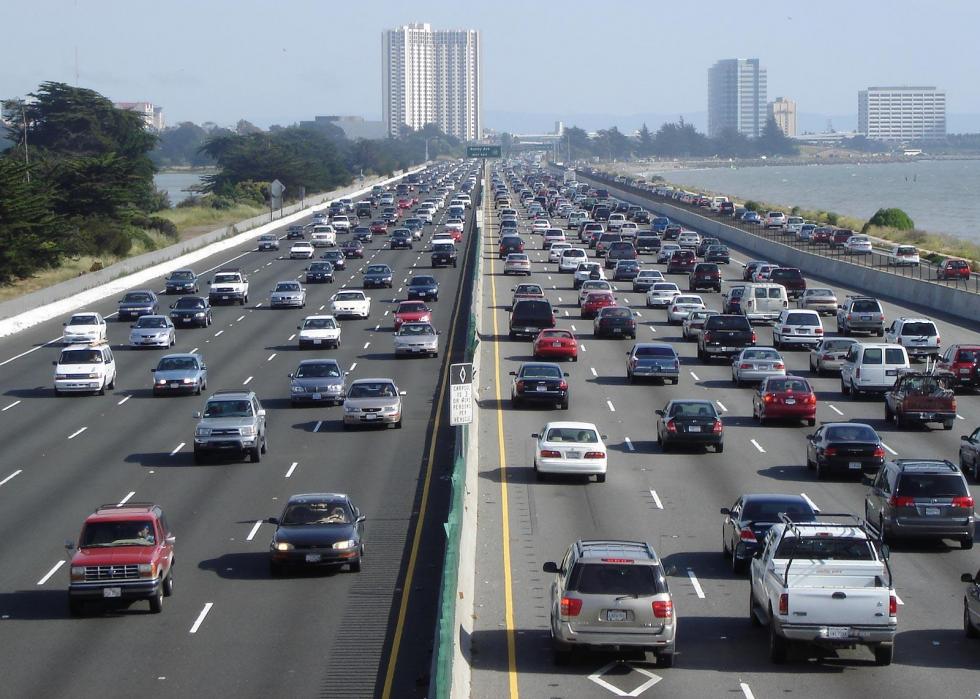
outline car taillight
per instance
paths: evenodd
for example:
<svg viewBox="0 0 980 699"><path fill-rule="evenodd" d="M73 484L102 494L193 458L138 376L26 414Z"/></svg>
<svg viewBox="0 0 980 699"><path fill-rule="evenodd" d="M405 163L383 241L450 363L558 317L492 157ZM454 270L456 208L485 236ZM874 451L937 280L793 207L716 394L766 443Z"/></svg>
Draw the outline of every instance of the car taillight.
<svg viewBox="0 0 980 699"><path fill-rule="evenodd" d="M855 370L855 377L856 379L860 379L861 374L861 370L858 366Z"/></svg>
<svg viewBox="0 0 980 699"><path fill-rule="evenodd" d="M874 449L873 456L876 458L884 458L885 454L883 447L879 446Z"/></svg>
<svg viewBox="0 0 980 699"><path fill-rule="evenodd" d="M782 362L777 362L773 365L775 369L784 369L785 367L784 363Z"/></svg>
<svg viewBox="0 0 980 699"><path fill-rule="evenodd" d="M606 457L605 452L597 451L591 451L585 453L584 458L589 459L601 459Z"/></svg>
<svg viewBox="0 0 980 699"><path fill-rule="evenodd" d="M817 327L814 331L816 335L821 335L824 333L824 329L821 327Z"/></svg>
<svg viewBox="0 0 980 699"><path fill-rule="evenodd" d="M753 543L757 542L757 538L755 534L750 527L745 527L740 530L740 535L739 533L740 540Z"/></svg>
<svg viewBox="0 0 980 699"><path fill-rule="evenodd" d="M541 451L542 458L560 458L561 455L559 451L555 450L548 450L546 449Z"/></svg>
<svg viewBox="0 0 980 699"><path fill-rule="evenodd" d="M662 619L671 619L673 616L673 606L671 601L654 601L652 604L653 613L655 618Z"/></svg>
<svg viewBox="0 0 980 699"><path fill-rule="evenodd" d="M766 393L763 397L763 401L766 403L770 403L774 401L776 397L774 394L770 393Z"/></svg>
<svg viewBox="0 0 980 699"><path fill-rule="evenodd" d="M889 616L897 616L898 606L897 595L890 595L889 600Z"/></svg>
<svg viewBox="0 0 980 699"><path fill-rule="evenodd" d="M951 505L954 507L969 508L971 511L974 507L974 498L971 496L958 496L952 498Z"/></svg>
<svg viewBox="0 0 980 699"><path fill-rule="evenodd" d="M752 332L751 341L752 343L756 343L757 341L757 335L755 331Z"/></svg>
<svg viewBox="0 0 980 699"><path fill-rule="evenodd" d="M851 315L853 314L848 313L846 317L847 321L851 321L853 316Z"/></svg>
<svg viewBox="0 0 980 699"><path fill-rule="evenodd" d="M582 599L566 597L562 597L560 604L560 614L564 617L573 617L578 616L581 610L583 602Z"/></svg>
<svg viewBox="0 0 980 699"><path fill-rule="evenodd" d="M816 396L815 394L811 393L806 398L804 402L809 405L815 405L817 401Z"/></svg>
<svg viewBox="0 0 980 699"><path fill-rule="evenodd" d="M721 433L723 428L721 420L716 418L712 426L712 433Z"/></svg>
<svg viewBox="0 0 980 699"><path fill-rule="evenodd" d="M567 382L563 380L559 382L559 386L558 386L560 390L567 390L568 386Z"/></svg>
<svg viewBox="0 0 980 699"><path fill-rule="evenodd" d="M523 391L525 386L525 385L523 380L516 382L516 389L519 391Z"/></svg>
<svg viewBox="0 0 980 699"><path fill-rule="evenodd" d="M744 362L739 365L740 370L741 369L752 369L753 365L749 363L744 363Z"/></svg>
<svg viewBox="0 0 980 699"><path fill-rule="evenodd" d="M711 331L704 331L702 334L703 338L705 342L710 342L712 338L712 334Z"/></svg>
<svg viewBox="0 0 980 699"><path fill-rule="evenodd" d="M783 593L779 595L778 608L778 613L781 615L788 615L788 593Z"/></svg>
<svg viewBox="0 0 980 699"><path fill-rule="evenodd" d="M825 456L827 456L832 457L837 455L837 451L838 451L836 447L827 447L824 451Z"/></svg>
<svg viewBox="0 0 980 699"><path fill-rule="evenodd" d="M907 496L901 496L893 495L889 501L889 505L893 507L909 507L914 506L915 502L913 497Z"/></svg>
<svg viewBox="0 0 980 699"><path fill-rule="evenodd" d="M676 432L676 426L673 419L671 419L666 422L665 426L668 432Z"/></svg>

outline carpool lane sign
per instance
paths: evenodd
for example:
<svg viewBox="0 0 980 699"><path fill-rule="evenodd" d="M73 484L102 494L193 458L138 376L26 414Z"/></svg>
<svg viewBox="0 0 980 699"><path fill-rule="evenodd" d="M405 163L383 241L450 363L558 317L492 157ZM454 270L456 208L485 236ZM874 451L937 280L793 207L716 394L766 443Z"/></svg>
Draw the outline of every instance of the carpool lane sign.
<svg viewBox="0 0 980 699"><path fill-rule="evenodd" d="M451 364L450 371L450 425L472 424L473 419L473 396L472 392L473 374L473 367L472 363Z"/></svg>

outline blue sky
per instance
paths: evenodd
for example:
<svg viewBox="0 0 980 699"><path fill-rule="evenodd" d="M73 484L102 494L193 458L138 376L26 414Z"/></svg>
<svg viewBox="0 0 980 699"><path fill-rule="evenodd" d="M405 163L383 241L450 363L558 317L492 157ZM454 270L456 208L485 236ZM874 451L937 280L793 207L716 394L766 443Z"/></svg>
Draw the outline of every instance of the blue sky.
<svg viewBox="0 0 980 699"><path fill-rule="evenodd" d="M46 79L74 83L77 47L79 84L118 100L148 100L163 106L169 123L185 120L230 124L244 117L262 126L291 123L318 114L357 114L379 119L381 100L381 31L411 21L426 21L438 28L475 28L482 31L485 123L493 128L492 114L529 113L566 121L578 114L689 114L706 110L706 70L717 58L758 56L768 70L769 96L785 95L795 99L801 112L842 115L856 113L857 90L872 84L927 84L947 89L949 113L980 113L980 53L975 35L980 22L980 3L973 0L769 2L673 1L519 2L500 0L490 3L371 0L344 2L301 0L162 0L152 4L125 0L47 0L4 4L5 33L0 44L0 97L21 96Z"/></svg>

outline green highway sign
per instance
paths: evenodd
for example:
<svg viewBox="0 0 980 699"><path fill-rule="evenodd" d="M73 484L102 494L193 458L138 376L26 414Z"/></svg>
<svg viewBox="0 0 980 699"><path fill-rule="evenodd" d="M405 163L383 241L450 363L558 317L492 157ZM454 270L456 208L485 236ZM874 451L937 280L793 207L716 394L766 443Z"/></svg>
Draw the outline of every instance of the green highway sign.
<svg viewBox="0 0 980 699"><path fill-rule="evenodd" d="M467 146L466 153L468 158L501 158L501 146L481 145L479 146Z"/></svg>

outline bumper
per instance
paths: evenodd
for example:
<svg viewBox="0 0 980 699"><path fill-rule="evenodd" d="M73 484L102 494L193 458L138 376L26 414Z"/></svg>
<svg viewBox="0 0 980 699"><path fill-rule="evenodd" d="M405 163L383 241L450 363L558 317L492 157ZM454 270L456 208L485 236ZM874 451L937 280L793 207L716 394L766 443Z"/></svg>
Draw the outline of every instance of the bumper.
<svg viewBox="0 0 980 699"><path fill-rule="evenodd" d="M524 391L513 395L518 399L525 402L538 403L545 403L552 404L566 400L568 396L567 391Z"/></svg>
<svg viewBox="0 0 980 699"><path fill-rule="evenodd" d="M117 315L118 320L131 319L138 319L140 316L153 314L154 310L147 308L140 309L119 309Z"/></svg>
<svg viewBox="0 0 980 699"><path fill-rule="evenodd" d="M946 422L951 422L956 419L956 415L955 411L905 411L901 413L903 419L926 423L931 422L941 423Z"/></svg>
<svg viewBox="0 0 980 699"><path fill-rule="evenodd" d="M145 599L157 596L163 579L153 580L125 580L85 583L71 583L68 590L70 599L95 600L109 600L107 601ZM106 590L110 590L109 594L113 596L107 596Z"/></svg>
<svg viewBox="0 0 980 699"><path fill-rule="evenodd" d="M399 345L394 347L394 353L397 355L427 355L438 352L437 346L431 345Z"/></svg>
<svg viewBox="0 0 980 699"><path fill-rule="evenodd" d="M195 284L190 284L186 285L167 285L165 288L165 294L173 294L192 293L197 288Z"/></svg>
<svg viewBox="0 0 980 699"><path fill-rule="evenodd" d="M401 415L397 413L386 414L376 413L366 413L349 414L345 413L343 420L345 425L383 425L399 423Z"/></svg>
<svg viewBox="0 0 980 699"><path fill-rule="evenodd" d="M75 335L63 334L62 341L65 345L82 344L92 344L98 341L97 337L93 335Z"/></svg>
<svg viewBox="0 0 980 699"><path fill-rule="evenodd" d="M152 390L154 395L178 394L185 393L196 393L200 384L196 382L188 384L182 383L178 383L154 384Z"/></svg>
<svg viewBox="0 0 980 699"><path fill-rule="evenodd" d="M821 462L823 468L831 472L846 473L868 473L877 472L883 464L883 458L863 457L845 457L847 456L827 459Z"/></svg>
<svg viewBox="0 0 980 699"><path fill-rule="evenodd" d="M933 346L916 345L912 346L905 346L907 354L911 357L916 357L937 356L940 354L940 350L939 346Z"/></svg>
<svg viewBox="0 0 980 699"><path fill-rule="evenodd" d="M340 391L333 392L327 391L317 393L312 392L296 393L291 393L290 400L292 404L311 404L334 403L341 403L344 399L344 394Z"/></svg>
<svg viewBox="0 0 980 699"><path fill-rule="evenodd" d="M893 643L897 630L897 624L892 624L877 626L846 626L850 634L844 638L829 638L829 630L827 625L807 624L784 624L774 619L775 629L777 634L789 640L813 643L819 645L829 647L845 647L861 644Z"/></svg>
<svg viewBox="0 0 980 699"><path fill-rule="evenodd" d="M786 334L788 335L781 335L780 340L783 344L790 345L790 344L808 346L812 347L818 345L824 336L808 335Z"/></svg>
<svg viewBox="0 0 980 699"><path fill-rule="evenodd" d="M360 550L356 548L347 550L319 549L295 549L288 551L271 551L270 556L273 563L283 566L303 567L310 566L321 566L326 567L339 566L358 562L361 557Z"/></svg>
<svg viewBox="0 0 980 699"><path fill-rule="evenodd" d="M605 459L540 459L536 461L538 473L573 475L584 475L605 474L607 470L607 463Z"/></svg>
<svg viewBox="0 0 980 699"><path fill-rule="evenodd" d="M171 316L172 323L176 326L190 326L199 325L203 327L207 324L207 317L183 316Z"/></svg>
<svg viewBox="0 0 980 699"><path fill-rule="evenodd" d="M240 455L257 446L259 441L254 437L247 438L214 440L210 440L195 438L194 449L194 454L223 454Z"/></svg>
<svg viewBox="0 0 980 699"><path fill-rule="evenodd" d="M914 523L908 520L904 521L893 518L885 521L885 529L889 535L898 538L928 538L939 539L943 538L958 539L964 537L973 537L975 530L975 520L972 518L945 519L941 522L931 522L923 518L915 518Z"/></svg>
<svg viewBox="0 0 980 699"><path fill-rule="evenodd" d="M745 315L749 320L751 322L774 322L779 318L780 312L746 312Z"/></svg>
<svg viewBox="0 0 980 699"><path fill-rule="evenodd" d="M291 260L292 259L311 259L313 256L313 251L308 252L291 252L289 256Z"/></svg>
<svg viewBox="0 0 980 699"><path fill-rule="evenodd" d="M578 354L577 349L575 348L562 347L558 348L543 346L539 346L535 351L535 356L540 357L565 358L577 358Z"/></svg>
<svg viewBox="0 0 980 699"><path fill-rule="evenodd" d="M638 366L631 370L631 374L636 378L653 378L679 380L679 371L676 369L661 369L656 367Z"/></svg>
<svg viewBox="0 0 980 699"><path fill-rule="evenodd" d="M732 356L740 352L746 346L732 346L724 345L704 344L702 351L707 354L712 355Z"/></svg>
<svg viewBox="0 0 980 699"><path fill-rule="evenodd" d="M270 307L275 308L300 308L304 305L305 301L301 299L274 299L270 301Z"/></svg>
<svg viewBox="0 0 980 699"><path fill-rule="evenodd" d="M221 303L239 302L244 300L245 294L241 292L222 292L218 293L211 293L208 298L211 305L217 305Z"/></svg>
<svg viewBox="0 0 980 699"><path fill-rule="evenodd" d="M834 360L818 360L817 364L818 368L822 371L835 372L839 372L844 360L842 359L836 359Z"/></svg>
<svg viewBox="0 0 980 699"><path fill-rule="evenodd" d="M649 307L658 308L665 308L670 305L671 299L665 298L654 298L652 299L648 298L645 304Z"/></svg>
<svg viewBox="0 0 980 699"><path fill-rule="evenodd" d="M816 406L799 404L795 405L783 405L764 407L763 412L766 419L783 419L792 420L815 419L816 415Z"/></svg>
<svg viewBox="0 0 980 699"><path fill-rule="evenodd" d="M392 282L391 279L373 278L371 279L363 279L363 288L367 289L370 288L385 288L391 286Z"/></svg>
<svg viewBox="0 0 980 699"><path fill-rule="evenodd" d="M156 338L147 340L141 339L134 341L130 340L129 346L133 348L154 347L169 347L170 345L169 338L165 339L157 339Z"/></svg>
<svg viewBox="0 0 980 699"><path fill-rule="evenodd" d="M579 647L602 649L637 648L646 648L673 654L675 647L676 623L663 626L658 632L653 630L586 632L573 630L569 624L561 622L553 632L554 638L558 643Z"/></svg>
<svg viewBox="0 0 980 699"><path fill-rule="evenodd" d="M438 290L427 290L409 289L407 292L407 299L419 299L421 300L434 299L438 297Z"/></svg>
<svg viewBox="0 0 980 699"><path fill-rule="evenodd" d="M96 379L81 379L59 380L55 380L55 390L62 392L94 392L100 390L102 383L102 378Z"/></svg>
<svg viewBox="0 0 980 699"><path fill-rule="evenodd" d="M849 331L873 333L883 332L884 326L882 323L873 323L858 321L852 321L846 325Z"/></svg>
<svg viewBox="0 0 980 699"><path fill-rule="evenodd" d="M711 432L692 433L684 432L679 432L677 433L669 433L662 438L663 444L678 445L703 446L716 446L723 444L723 435Z"/></svg>

